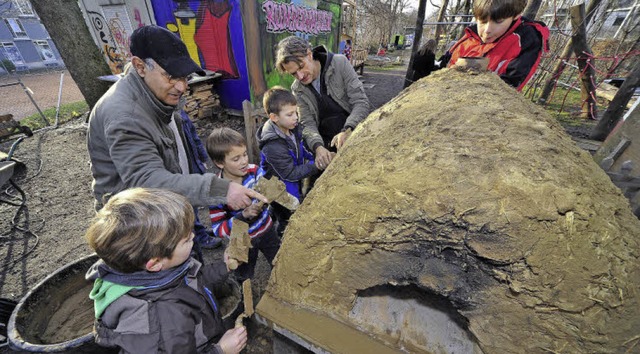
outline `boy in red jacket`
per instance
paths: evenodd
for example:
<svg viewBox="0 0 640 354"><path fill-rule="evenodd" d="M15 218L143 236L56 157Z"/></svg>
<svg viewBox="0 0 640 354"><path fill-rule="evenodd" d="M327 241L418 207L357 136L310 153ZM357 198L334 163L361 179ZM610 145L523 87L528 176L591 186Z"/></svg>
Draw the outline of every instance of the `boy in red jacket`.
<svg viewBox="0 0 640 354"><path fill-rule="evenodd" d="M442 58L441 67L452 67L460 57L485 57L489 59L488 69L498 74L506 83L520 91L533 75L537 68L543 51L549 51L548 44L549 31L544 23L527 19L520 15L526 5L526 0L476 0L473 10L477 23L466 28L463 36Z"/></svg>

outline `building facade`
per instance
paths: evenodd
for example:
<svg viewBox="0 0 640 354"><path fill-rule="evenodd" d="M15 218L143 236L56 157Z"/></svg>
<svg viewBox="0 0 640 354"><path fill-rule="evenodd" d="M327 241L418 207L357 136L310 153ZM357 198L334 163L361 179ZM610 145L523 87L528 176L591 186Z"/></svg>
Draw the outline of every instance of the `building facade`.
<svg viewBox="0 0 640 354"><path fill-rule="evenodd" d="M6 73L7 60L11 62L17 71L34 70L52 67L65 67L58 51L41 21L31 6L29 0L6 0L0 2L0 60L6 65L0 65L0 73Z"/></svg>

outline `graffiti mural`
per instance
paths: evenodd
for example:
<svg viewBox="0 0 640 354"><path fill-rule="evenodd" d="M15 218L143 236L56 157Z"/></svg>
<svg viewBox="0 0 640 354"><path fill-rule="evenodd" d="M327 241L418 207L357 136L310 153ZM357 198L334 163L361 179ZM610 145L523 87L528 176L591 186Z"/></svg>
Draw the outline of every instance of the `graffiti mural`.
<svg viewBox="0 0 640 354"><path fill-rule="evenodd" d="M78 2L84 14L85 21L95 41L102 52L113 74L118 74L123 72L125 64L130 60L131 55L129 51L129 38L133 30L136 28L152 23L150 15L147 10L146 0L132 0L122 1L116 5L112 5L113 2L106 2L98 0L80 0Z"/></svg>
<svg viewBox="0 0 640 354"><path fill-rule="evenodd" d="M239 0L151 0L157 24L165 27L180 36L187 46L190 55L202 68L222 74L222 78L216 85L216 89L220 97L222 105L227 108L242 109L242 101L251 97L250 93L244 42L241 8Z"/></svg>
<svg viewBox="0 0 640 354"><path fill-rule="evenodd" d="M292 34L302 36L315 45L325 45L329 50L336 51L338 47L341 7L341 0L295 0L289 1L267 0L150 0L157 25L165 27L180 36L187 46L190 56L205 69L220 73L223 77L214 85L224 107L241 110L243 100L250 100L255 103L259 102L266 89L275 85L290 86L293 78L289 75L282 75L275 70L274 61L274 46L281 39Z"/></svg>
<svg viewBox="0 0 640 354"><path fill-rule="evenodd" d="M87 11L94 35L97 37L102 51L111 70L115 74L122 73L125 65L128 59L128 44L125 53L121 52L114 40L107 22L102 14L91 11Z"/></svg>
<svg viewBox="0 0 640 354"><path fill-rule="evenodd" d="M204 66L208 69L216 71L222 74L224 78L238 78L238 72L232 50L229 29L229 23L232 7L229 1L224 0L222 1L208 1L201 3L198 12L198 20L195 40L201 51ZM213 42L216 45L208 45Z"/></svg>
<svg viewBox="0 0 640 354"><path fill-rule="evenodd" d="M267 32L277 33L288 32L299 32L311 34L327 33L331 31L331 27L333 14L328 11L323 11L304 7L294 4L280 3L270 0L263 2L262 8L265 14Z"/></svg>
<svg viewBox="0 0 640 354"><path fill-rule="evenodd" d="M261 54L255 56L261 58L262 62L258 64L261 70L259 75L255 74L258 70L250 70L252 77L251 81L254 98L259 99L266 89L278 85L289 88L293 80L293 76L280 74L275 67L275 47L280 40L291 35L299 36L306 39L314 46L323 45L329 50L335 52L338 48L341 10L342 12L341 1L303 0L293 0L289 2L273 0L254 0L247 3L257 2L259 23L255 28L256 33L246 34L248 52L251 45Z"/></svg>

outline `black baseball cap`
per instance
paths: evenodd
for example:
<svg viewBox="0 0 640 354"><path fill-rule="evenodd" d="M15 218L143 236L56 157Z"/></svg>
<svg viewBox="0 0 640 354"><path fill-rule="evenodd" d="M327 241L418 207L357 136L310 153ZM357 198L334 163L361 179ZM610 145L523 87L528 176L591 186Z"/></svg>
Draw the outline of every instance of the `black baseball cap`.
<svg viewBox="0 0 640 354"><path fill-rule="evenodd" d="M167 73L173 77L185 77L195 72L202 76L206 75L199 65L194 62L190 57L186 46L178 36L172 32L162 27L154 25L146 25L136 29L132 34L130 38L130 51L132 55L144 59L151 58L163 68Z"/></svg>

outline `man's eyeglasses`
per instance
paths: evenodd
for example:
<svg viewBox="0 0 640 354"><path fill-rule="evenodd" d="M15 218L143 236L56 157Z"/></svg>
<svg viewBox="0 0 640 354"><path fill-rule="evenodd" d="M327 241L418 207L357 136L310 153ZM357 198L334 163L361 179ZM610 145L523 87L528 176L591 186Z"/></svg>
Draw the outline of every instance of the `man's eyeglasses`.
<svg viewBox="0 0 640 354"><path fill-rule="evenodd" d="M192 74L185 77L174 77L165 71L164 70L161 74L166 78L167 78L169 83L171 84L175 84L180 81L187 83L192 79L193 79L194 75Z"/></svg>

